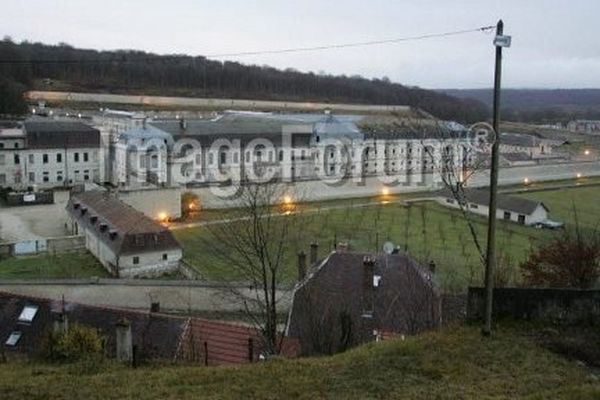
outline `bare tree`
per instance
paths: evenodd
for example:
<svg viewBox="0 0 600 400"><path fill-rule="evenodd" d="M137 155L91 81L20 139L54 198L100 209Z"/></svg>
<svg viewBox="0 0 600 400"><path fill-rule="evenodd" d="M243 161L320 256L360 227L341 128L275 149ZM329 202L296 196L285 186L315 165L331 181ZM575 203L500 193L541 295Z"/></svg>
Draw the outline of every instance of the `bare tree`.
<svg viewBox="0 0 600 400"><path fill-rule="evenodd" d="M292 241L292 236L301 230L297 225L301 218L294 208L298 199L282 184L270 183L248 185L241 187L237 201L239 206L232 217L225 223L208 225L209 243L206 247L216 261L225 268L230 268L227 272L244 282L244 285L233 283L226 285L229 292L239 299L247 316L260 332L263 340L263 350L268 354L278 354L281 346L282 331L278 330L279 291L287 267L286 250Z"/></svg>

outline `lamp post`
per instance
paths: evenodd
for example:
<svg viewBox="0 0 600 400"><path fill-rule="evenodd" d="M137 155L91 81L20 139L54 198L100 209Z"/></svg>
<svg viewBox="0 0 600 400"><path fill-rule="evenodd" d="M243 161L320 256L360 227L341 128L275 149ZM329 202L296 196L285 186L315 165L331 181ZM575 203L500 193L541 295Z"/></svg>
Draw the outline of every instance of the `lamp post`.
<svg viewBox="0 0 600 400"><path fill-rule="evenodd" d="M485 272L485 302L484 325L481 333L485 336L491 335L492 327L492 312L494 280L494 272L496 260L496 245L495 241L496 227L497 197L499 153L500 137L500 97L502 62L502 51L503 47L510 47L512 37L503 35L503 29L504 25L502 20L497 22L496 35L494 39L494 43L496 51L494 88L493 111L493 119L494 141L492 147L490 181L490 193L488 223L487 248Z"/></svg>

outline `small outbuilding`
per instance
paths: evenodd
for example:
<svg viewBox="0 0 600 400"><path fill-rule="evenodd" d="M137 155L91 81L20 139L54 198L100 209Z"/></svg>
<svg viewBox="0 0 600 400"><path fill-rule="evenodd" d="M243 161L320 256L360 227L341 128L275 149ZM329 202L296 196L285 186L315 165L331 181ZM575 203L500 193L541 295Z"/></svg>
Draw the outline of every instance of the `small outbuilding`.
<svg viewBox="0 0 600 400"><path fill-rule="evenodd" d="M496 218L504 220L516 222L523 225L534 225L547 222L549 221L548 216L549 210L543 202L512 196L502 194L498 194ZM440 191L436 197L437 201L442 205L453 208L460 208L461 204L470 212L484 216L488 216L490 195L489 191L485 189L465 189L460 196L456 196L449 190ZM459 199L455 197L464 197Z"/></svg>
<svg viewBox="0 0 600 400"><path fill-rule="evenodd" d="M109 192L101 191L88 191L72 195L66 207L67 212L70 217L72 234L85 235L86 248L114 275L120 277L131 277L154 276L175 271L179 268L179 264L182 257L182 248L170 230L132 207L119 200Z"/></svg>

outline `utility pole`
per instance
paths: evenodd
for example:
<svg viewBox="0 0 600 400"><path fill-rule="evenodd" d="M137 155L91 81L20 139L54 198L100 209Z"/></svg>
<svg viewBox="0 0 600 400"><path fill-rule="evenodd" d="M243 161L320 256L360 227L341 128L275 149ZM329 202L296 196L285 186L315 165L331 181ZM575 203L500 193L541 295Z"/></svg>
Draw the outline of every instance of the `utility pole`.
<svg viewBox="0 0 600 400"><path fill-rule="evenodd" d="M491 335L492 329L492 313L494 281L494 272L496 261L496 224L497 202L498 171L499 157L500 133L500 101L502 58L502 47L510 47L511 37L503 35L503 21L499 20L497 24L496 33L494 44L496 48L495 67L494 95L493 104L493 136L494 140L492 146L490 181L490 195L488 221L487 250L486 258L485 279L485 304L484 325L481 333L485 336Z"/></svg>

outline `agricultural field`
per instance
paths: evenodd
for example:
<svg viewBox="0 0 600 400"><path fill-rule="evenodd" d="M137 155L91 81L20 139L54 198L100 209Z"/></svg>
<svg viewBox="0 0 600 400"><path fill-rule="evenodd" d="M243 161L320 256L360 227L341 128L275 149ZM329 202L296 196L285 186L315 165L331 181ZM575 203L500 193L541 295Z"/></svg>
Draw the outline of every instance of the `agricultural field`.
<svg viewBox="0 0 600 400"><path fill-rule="evenodd" d="M410 205L394 202L356 199L352 201L345 200L340 207L331 208L335 203L312 203L307 206L290 233L290 242L286 254L286 265L284 281L291 285L296 277L296 254L303 249L307 254L312 241L318 241L320 257L324 257L333 247L335 243L347 242L354 251L380 251L384 243L389 241L421 262L426 263L432 261L436 262L438 280L446 291L462 291L466 286L481 284L483 277L482 263L467 223L460 212L448 209L433 202L421 202ZM544 202L551 209L550 218L574 225L576 209L581 228L593 228L600 220L600 204L596 199L600 197L600 185L565 189L529 192L517 195ZM498 221L499 279L506 283L518 283L520 278L518 266L527 256L534 244L550 239L555 232ZM173 231L185 248L185 259L205 276L211 279L240 279L221 260L211 256L212 238L206 226ZM487 224L485 218L473 216L472 221L481 245L484 249ZM370 205L359 206L361 201Z"/></svg>

